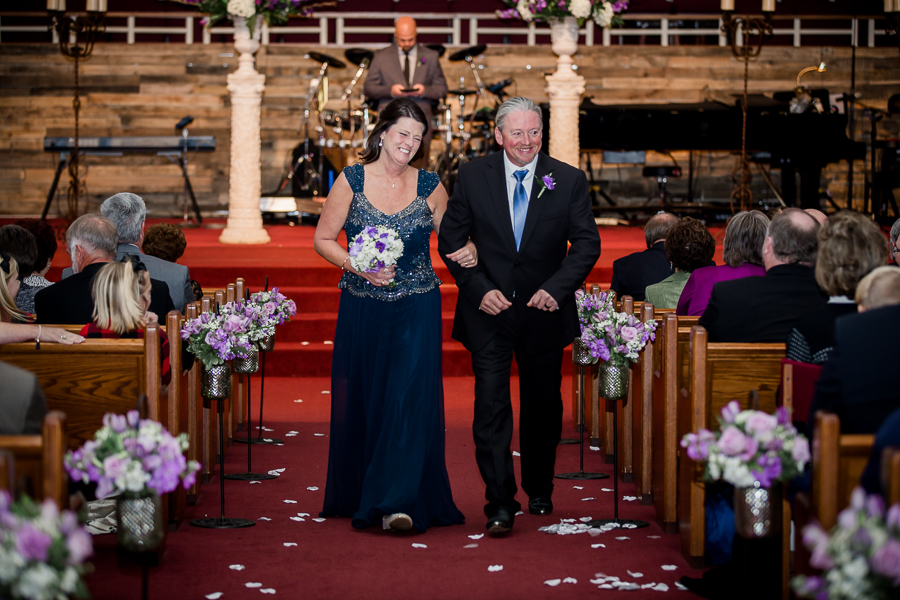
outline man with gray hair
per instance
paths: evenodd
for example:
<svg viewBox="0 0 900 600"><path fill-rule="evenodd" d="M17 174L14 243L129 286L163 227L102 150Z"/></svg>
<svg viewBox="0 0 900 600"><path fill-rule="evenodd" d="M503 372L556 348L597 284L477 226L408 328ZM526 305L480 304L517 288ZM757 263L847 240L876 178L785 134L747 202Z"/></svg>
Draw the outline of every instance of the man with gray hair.
<svg viewBox="0 0 900 600"><path fill-rule="evenodd" d="M636 301L644 301L646 287L660 282L672 275L672 268L665 250L665 240L668 233L679 220L675 215L661 211L646 222L644 229L647 250L633 253L615 260L610 288L620 297L629 295Z"/></svg>
<svg viewBox="0 0 900 600"><path fill-rule="evenodd" d="M898 248L897 244L900 237L900 219L897 219L893 224L890 231L890 255L892 260L895 264L900 265L900 248Z"/></svg>
<svg viewBox="0 0 900 600"><path fill-rule="evenodd" d="M176 309L183 312L186 304L194 299L188 267L145 254L141 251L144 235L144 227L146 215L146 206L141 197L132 193L122 192L114 195L103 202L100 209L102 214L116 224L118 231L118 245L116 251L116 260L120 260L127 255L138 255L147 268L151 277L166 282L173 303Z"/></svg>
<svg viewBox="0 0 900 600"><path fill-rule="evenodd" d="M788 208L774 217L769 225L762 251L763 266L767 269L764 277L749 277L716 283L713 288L709 304L698 322L708 330L710 342L785 343L789 334L801 317L811 310L824 306L828 299L819 288L815 279L815 266L818 249L818 233L820 226L814 217L798 208Z"/></svg>
<svg viewBox="0 0 900 600"><path fill-rule="evenodd" d="M452 333L471 353L475 377L473 430L477 463L486 487L487 531L495 536L510 532L519 505L510 444L514 428L509 379L513 357L517 361L520 397L520 446L523 489L529 497L528 510L533 515L551 515L555 459L562 426L561 373L563 350L579 334L574 292L582 285L600 255L601 241L592 213L586 177L582 171L541 153L542 110L527 98L515 97L503 103L497 111L495 134L504 151L463 164L439 227L438 250L460 289ZM466 269L447 257L455 249L462 247L470 238L478 249L478 265Z"/></svg>
<svg viewBox="0 0 900 600"><path fill-rule="evenodd" d="M92 294L93 278L104 265L114 259L118 240L117 228L114 223L102 215L86 214L75 220L66 231L66 247L72 263L70 276L39 291L35 296L35 311L38 324L86 324L92 322L94 305ZM157 315L160 321L164 323L166 313L174 309L166 283L152 278L151 301L149 310Z"/></svg>

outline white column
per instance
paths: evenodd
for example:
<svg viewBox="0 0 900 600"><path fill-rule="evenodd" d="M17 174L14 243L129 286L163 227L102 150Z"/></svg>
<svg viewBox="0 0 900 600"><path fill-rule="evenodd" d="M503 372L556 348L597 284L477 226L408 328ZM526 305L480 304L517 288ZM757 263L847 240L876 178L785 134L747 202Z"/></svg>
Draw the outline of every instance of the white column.
<svg viewBox="0 0 900 600"><path fill-rule="evenodd" d="M579 109L582 95L585 89L585 79L574 72L572 56L577 50L578 31L575 19L570 17L564 22L551 24L551 38L553 45L553 50L558 56L556 72L546 77L550 108L550 156L580 169L579 137Z"/></svg>
<svg viewBox="0 0 900 600"><path fill-rule="evenodd" d="M227 77L232 107L229 194L229 214L227 225L219 239L221 243L240 244L266 244L271 239L263 227L259 204L261 192L260 129L260 112L261 96L264 89L265 76L257 72L254 66L253 54L259 47L259 38L261 30L261 20L257 21L252 38L242 18L235 17L235 47L241 53L238 70Z"/></svg>

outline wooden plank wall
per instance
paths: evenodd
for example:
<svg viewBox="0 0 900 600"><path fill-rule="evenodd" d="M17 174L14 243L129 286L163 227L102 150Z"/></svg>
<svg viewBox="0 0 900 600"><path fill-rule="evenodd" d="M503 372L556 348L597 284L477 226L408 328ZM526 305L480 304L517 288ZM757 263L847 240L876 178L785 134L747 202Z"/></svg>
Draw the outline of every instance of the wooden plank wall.
<svg viewBox="0 0 900 600"><path fill-rule="evenodd" d="M92 57L81 65L82 94L81 135L173 135L175 123L187 114L195 117L190 134L216 136L217 152L192 156L190 171L195 192L204 210L226 207L228 198L230 103L225 76L236 69L237 59L231 44L190 45L174 44L97 44ZM73 64L60 55L56 46L48 44L1 44L0 49L0 214L39 213L51 181L57 157L41 150L44 135L71 135L73 128ZM581 47L574 60L587 81L586 93L600 103L692 102L707 99L728 99L742 90L743 65L733 57L729 48L698 46L653 47L621 46L617 47ZM258 68L267 77L262 110L262 187L265 192L277 185L292 148L300 141L298 129L309 82L319 72L316 64L302 56L312 49L343 58L342 48L272 45L258 51ZM133 155L119 158L88 158L89 210L114 192L129 190L143 195L154 215L179 215L182 185L179 168L161 156ZM798 70L825 60L828 73L806 75L803 81L814 87L824 86L837 93L850 89L850 49L823 47L767 48L750 67L750 93L767 93L792 89ZM546 102L543 74L555 69L555 58L548 47L497 46L490 46L481 60L480 76L489 84L511 76L516 81L507 91ZM857 87L862 103L885 109L889 95L900 92L900 59L895 48L862 48L857 50ZM727 197L734 159L725 152L699 157L697 197ZM640 176L640 168L607 166L598 173L614 196L639 197L653 193L655 185ZM826 172L827 187L838 197L846 197L846 165L832 165ZM464 77L467 87L474 85L468 64L451 62L441 61L451 89ZM331 70L330 96L337 99L356 69ZM888 118L880 125L882 136L897 137L900 120ZM684 178L669 185L677 196L687 188ZM650 153L648 163L670 164L670 158ZM868 136L868 124L860 118L857 139ZM754 175L754 192L764 194L761 177ZM675 158L685 167L688 153L676 153ZM862 197L862 184L857 174L857 197ZM595 156L592 167L603 167Z"/></svg>

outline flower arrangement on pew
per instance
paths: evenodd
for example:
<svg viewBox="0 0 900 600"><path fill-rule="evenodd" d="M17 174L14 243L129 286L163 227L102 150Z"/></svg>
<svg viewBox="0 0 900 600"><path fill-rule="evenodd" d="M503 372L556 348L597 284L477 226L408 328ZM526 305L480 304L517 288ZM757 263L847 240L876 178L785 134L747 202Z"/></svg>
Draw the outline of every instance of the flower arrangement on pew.
<svg viewBox="0 0 900 600"><path fill-rule="evenodd" d="M285 297L276 286L269 291L263 291L252 294L245 308L245 316L248 309L255 316L251 319L257 319L259 328L270 332L265 335L274 335L274 329L276 325L281 325L290 321L292 317L296 315L297 309L295 302ZM251 338L255 341L265 336ZM258 335L259 331L253 334Z"/></svg>
<svg viewBox="0 0 900 600"><path fill-rule="evenodd" d="M704 478L708 481L724 480L738 488L752 487L758 483L759 487L768 488L775 483L789 480L802 473L806 464L810 459L810 448L807 440L792 424L787 410L782 407L773 415L757 410L741 410L737 401L731 401L722 411L719 418L720 430L718 435L707 429L685 435L680 444L692 460L705 462Z"/></svg>
<svg viewBox="0 0 900 600"><path fill-rule="evenodd" d="M246 357L250 349L251 342L248 333L251 328L251 319L235 311L233 306L226 305L221 312L208 311L191 320L186 321L181 330L181 337L188 342L188 349L203 365L206 370L218 365L222 365L236 357Z"/></svg>
<svg viewBox="0 0 900 600"><path fill-rule="evenodd" d="M610 291L594 295L578 290L575 294L582 341L587 347L595 364L599 359L620 366L638 360L640 352L648 342L655 340L656 320L644 322L633 315L615 311L615 293Z"/></svg>
<svg viewBox="0 0 900 600"><path fill-rule="evenodd" d="M499 10L495 12L501 19L521 19L527 22L533 21L546 22L560 21L567 17L576 17L580 26L588 19L593 19L598 26L607 27L614 25L621 26L623 23L620 15L628 8L629 0L503 0L508 8L504 10Z"/></svg>
<svg viewBox="0 0 900 600"><path fill-rule="evenodd" d="M850 506L840 513L837 523L829 534L817 523L807 525L803 531L803 542L811 551L810 565L823 571L822 576L797 576L792 581L792 586L798 597L837 600L886 600L900 597L900 504L895 504L885 511L884 500L878 495L867 496L862 488L856 488L852 493Z"/></svg>
<svg viewBox="0 0 900 600"><path fill-rule="evenodd" d="M97 483L97 498L105 498L114 493L141 493L152 492L164 494L175 490L180 482L186 490L195 482L196 473L200 466L198 462L185 460L184 452L189 446L187 434L172 435L158 422L148 419L140 419L138 411L129 411L126 416L107 412L103 419L103 427L96 432L94 439L86 442L80 449L69 452L65 458L65 466L72 480Z"/></svg>
<svg viewBox="0 0 900 600"><path fill-rule="evenodd" d="M262 16L268 25L286 23L290 17L297 16L306 18L311 16L315 9L325 6L333 6L334 2L313 2L309 0L175 0L180 3L195 6L198 11L207 15L203 20L201 24L210 26L221 20L229 19L233 16L246 18L252 36L255 16Z"/></svg>
<svg viewBox="0 0 900 600"><path fill-rule="evenodd" d="M90 598L82 576L91 570L91 565L85 561L93 552L91 537L74 512L67 510L60 512L54 502L48 498L40 505L25 496L14 504L6 490L0 490L0 598L24 599Z"/></svg>

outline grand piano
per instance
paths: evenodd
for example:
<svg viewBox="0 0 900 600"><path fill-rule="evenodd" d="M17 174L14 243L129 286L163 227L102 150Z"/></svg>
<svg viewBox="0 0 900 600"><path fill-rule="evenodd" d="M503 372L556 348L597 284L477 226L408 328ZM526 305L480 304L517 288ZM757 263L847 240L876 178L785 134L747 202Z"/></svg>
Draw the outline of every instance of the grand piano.
<svg viewBox="0 0 900 600"><path fill-rule="evenodd" d="M675 104L597 105L585 98L580 108L579 131L581 150L740 151L741 145L742 117L740 104L730 105L719 102ZM747 150L753 160L769 163L782 171L782 197L787 205L798 205L803 208L818 208L820 204L819 187L821 171L827 164L844 160L865 158L866 143L850 141L846 135L847 115L834 113L789 114L789 103L754 94L748 101ZM795 183L795 172L800 174L799 195Z"/></svg>

